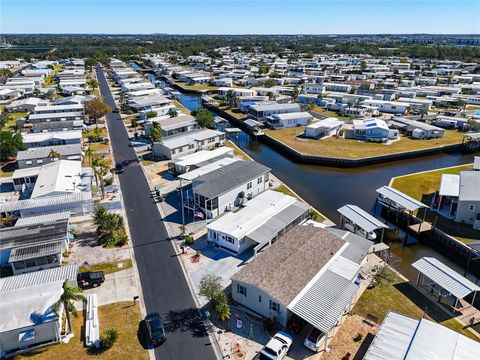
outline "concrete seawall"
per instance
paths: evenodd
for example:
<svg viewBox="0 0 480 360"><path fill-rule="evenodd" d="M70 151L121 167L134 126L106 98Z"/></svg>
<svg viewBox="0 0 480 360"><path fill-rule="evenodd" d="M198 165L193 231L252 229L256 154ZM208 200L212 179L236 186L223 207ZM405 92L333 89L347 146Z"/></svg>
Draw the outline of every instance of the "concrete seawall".
<svg viewBox="0 0 480 360"><path fill-rule="evenodd" d="M332 157L328 157L304 154L285 144L268 135L259 136L258 139L278 150L296 162L308 164L341 167L353 167L362 166L385 162L415 158L442 153L460 151L462 148L462 144L455 144L426 149L377 156L373 157L368 157L356 159ZM247 130L243 122L225 111L213 105L206 104L205 107L214 111L230 121L243 130Z"/></svg>

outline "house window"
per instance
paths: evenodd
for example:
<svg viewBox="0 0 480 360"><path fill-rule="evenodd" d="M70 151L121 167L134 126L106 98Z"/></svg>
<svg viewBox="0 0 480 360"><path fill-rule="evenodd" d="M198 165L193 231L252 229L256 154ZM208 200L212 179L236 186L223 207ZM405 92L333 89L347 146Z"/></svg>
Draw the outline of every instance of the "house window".
<svg viewBox="0 0 480 360"><path fill-rule="evenodd" d="M261 184L263 180L262 176L261 178L260 176L257 180L257 184Z"/></svg>
<svg viewBox="0 0 480 360"><path fill-rule="evenodd" d="M247 190L252 188L252 182L248 182L250 183L247 183Z"/></svg>
<svg viewBox="0 0 480 360"><path fill-rule="evenodd" d="M239 284L237 284L237 292L242 295L246 297L247 295L247 288L243 286L242 286Z"/></svg>
<svg viewBox="0 0 480 360"><path fill-rule="evenodd" d="M469 211L475 211L475 205L474 204L470 204L469 207Z"/></svg>
<svg viewBox="0 0 480 360"><path fill-rule="evenodd" d="M190 144L189 147L189 149L194 149L195 145L194 147L194 144Z"/></svg>
<svg viewBox="0 0 480 360"><path fill-rule="evenodd" d="M262 297L263 296L259 295L258 300L261 304L262 301Z"/></svg>
<svg viewBox="0 0 480 360"><path fill-rule="evenodd" d="M25 265L27 269L28 268L35 267L36 265L35 259L29 259L25 261Z"/></svg>
<svg viewBox="0 0 480 360"><path fill-rule="evenodd" d="M14 263L14 266L16 270L20 270L25 269L25 263L23 261L19 261Z"/></svg>
<svg viewBox="0 0 480 360"><path fill-rule="evenodd" d="M26 161L27 166L28 165L31 165L32 163L32 161Z"/></svg>
<svg viewBox="0 0 480 360"><path fill-rule="evenodd" d="M280 308L279 304L271 300L270 301L270 307L269 305L270 310L271 310L278 313L280 312Z"/></svg>
<svg viewBox="0 0 480 360"><path fill-rule="evenodd" d="M234 244L235 243L234 238L233 238L229 236L228 235L226 239L227 241L228 242Z"/></svg>
<svg viewBox="0 0 480 360"><path fill-rule="evenodd" d="M26 342L34 340L35 335L35 331L34 329L30 329L23 332L19 333L18 337L18 341L21 342Z"/></svg>

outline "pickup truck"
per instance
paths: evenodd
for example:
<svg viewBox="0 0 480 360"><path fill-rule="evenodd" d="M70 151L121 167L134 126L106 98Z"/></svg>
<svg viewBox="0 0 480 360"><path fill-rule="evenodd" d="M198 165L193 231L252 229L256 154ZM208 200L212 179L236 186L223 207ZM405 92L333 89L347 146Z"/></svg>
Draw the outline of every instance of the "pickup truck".
<svg viewBox="0 0 480 360"><path fill-rule="evenodd" d="M100 286L105 280L105 276L102 270L97 272L83 272L78 274L77 278L77 282L80 288L86 288L95 287L93 288Z"/></svg>

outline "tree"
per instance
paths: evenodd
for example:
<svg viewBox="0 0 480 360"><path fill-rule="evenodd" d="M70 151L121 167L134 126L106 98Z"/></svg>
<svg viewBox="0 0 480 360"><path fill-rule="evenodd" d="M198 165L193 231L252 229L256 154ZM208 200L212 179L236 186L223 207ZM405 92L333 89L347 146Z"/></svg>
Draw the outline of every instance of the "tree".
<svg viewBox="0 0 480 360"><path fill-rule="evenodd" d="M96 233L96 237L98 242L103 246L122 246L127 243L128 239L125 230L123 217L121 215L113 213L109 213L107 209L103 206L99 206L94 210L93 217L94 224L97 226Z"/></svg>
<svg viewBox="0 0 480 360"><path fill-rule="evenodd" d="M74 301L79 301L86 302L86 297L82 293L81 289L68 285L66 281L63 285L63 292L59 299L53 306L53 311L58 315L60 309L63 304L64 310L65 308L67 322L70 333L72 330L70 315L70 311L74 317L78 316L77 310L74 304Z"/></svg>
<svg viewBox="0 0 480 360"><path fill-rule="evenodd" d="M91 162L91 166L94 171L97 187L100 181L100 185L102 193L102 199L104 198L105 192L104 186L104 182L103 178L108 174L110 166L107 160L106 159L102 159L100 156L94 155Z"/></svg>
<svg viewBox="0 0 480 360"><path fill-rule="evenodd" d="M152 126L150 130L150 137L152 145L153 147L153 143L161 141L163 137L160 123L156 121L154 121L153 123L152 121Z"/></svg>
<svg viewBox="0 0 480 360"><path fill-rule="evenodd" d="M172 108L169 110L169 114L170 118L173 118L178 116L178 111L174 108Z"/></svg>
<svg viewBox="0 0 480 360"><path fill-rule="evenodd" d="M17 152L25 149L25 148L21 134L17 132L14 133L10 131L0 131L0 160L4 162L7 158L16 156Z"/></svg>
<svg viewBox="0 0 480 360"><path fill-rule="evenodd" d="M92 100L85 103L85 114L91 118L93 118L98 127L98 120L103 117L108 113L112 111L112 110L104 101L97 97Z"/></svg>
<svg viewBox="0 0 480 360"><path fill-rule="evenodd" d="M11 70L6 68L2 68L1 70L0 68L0 77L8 77L12 75L12 71Z"/></svg>
<svg viewBox="0 0 480 360"><path fill-rule="evenodd" d="M13 120L13 118L10 113L5 110L1 112L0 117L0 128L4 128L7 123Z"/></svg>
<svg viewBox="0 0 480 360"><path fill-rule="evenodd" d="M199 291L199 295L205 297L210 301L212 301L217 297L219 293L223 292L223 289L221 285L221 278L213 274L209 274L202 277L200 281Z"/></svg>
<svg viewBox="0 0 480 360"><path fill-rule="evenodd" d="M100 336L100 340L101 348L105 350L109 349L117 342L119 335L117 330L115 329L106 329Z"/></svg>
<svg viewBox="0 0 480 360"><path fill-rule="evenodd" d="M95 91L95 89L99 87L100 84L99 83L97 80L92 78L93 79L88 80L86 84L91 88L92 88L93 91Z"/></svg>
<svg viewBox="0 0 480 360"><path fill-rule="evenodd" d="M51 149L48 156L49 157L53 159L57 159L61 157L61 154L57 151L53 149Z"/></svg>
<svg viewBox="0 0 480 360"><path fill-rule="evenodd" d="M224 292L222 291L215 300L214 305L214 310L217 316L220 321L225 321L229 319L231 315L231 313L230 308L228 304L228 300Z"/></svg>
<svg viewBox="0 0 480 360"><path fill-rule="evenodd" d="M148 119L153 118L158 116L158 113L155 111L149 110L151 111L146 112L146 118Z"/></svg>
<svg viewBox="0 0 480 360"><path fill-rule="evenodd" d="M199 109L196 113L195 118L197 122L201 128L208 128L213 129L215 128L215 124L213 116L211 112L205 109Z"/></svg>
<svg viewBox="0 0 480 360"><path fill-rule="evenodd" d="M295 102L296 102L298 98L299 92L298 88L295 87L295 88L292 93L291 98L292 96L292 101Z"/></svg>
<svg viewBox="0 0 480 360"><path fill-rule="evenodd" d="M360 66L361 72L364 72L367 68L367 64L365 60L363 60L360 62Z"/></svg>

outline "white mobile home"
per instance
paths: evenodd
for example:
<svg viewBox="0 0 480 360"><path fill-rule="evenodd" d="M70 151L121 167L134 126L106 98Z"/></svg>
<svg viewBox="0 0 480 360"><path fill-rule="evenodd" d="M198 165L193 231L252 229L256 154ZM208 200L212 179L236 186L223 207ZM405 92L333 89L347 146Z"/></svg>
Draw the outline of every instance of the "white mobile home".
<svg viewBox="0 0 480 360"><path fill-rule="evenodd" d="M275 129L287 128L301 126L306 126L312 121L313 117L310 113L306 112L290 112L292 113L279 114L275 114L268 117L266 123L271 127Z"/></svg>
<svg viewBox="0 0 480 360"><path fill-rule="evenodd" d="M304 137L314 138L316 139L322 137L336 135L341 128L344 122L335 118L326 118L326 119L313 123L305 127Z"/></svg>
<svg viewBox="0 0 480 360"><path fill-rule="evenodd" d="M266 120L270 116L278 114L285 114L290 113L301 112L300 105L296 104L283 104L273 103L275 104L262 105L262 104L250 106L248 109L248 114L253 118L258 121L262 121Z"/></svg>

